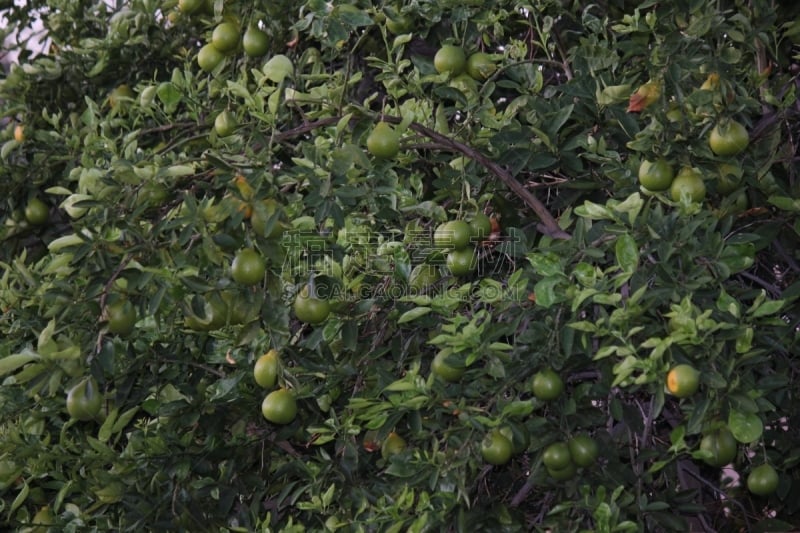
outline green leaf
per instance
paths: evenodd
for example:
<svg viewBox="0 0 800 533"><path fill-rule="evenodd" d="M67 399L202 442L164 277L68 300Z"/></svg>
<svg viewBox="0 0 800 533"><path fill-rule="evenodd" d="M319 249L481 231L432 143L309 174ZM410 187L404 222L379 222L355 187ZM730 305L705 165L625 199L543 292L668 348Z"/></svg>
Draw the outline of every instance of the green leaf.
<svg viewBox="0 0 800 533"><path fill-rule="evenodd" d="M735 410L731 410L728 419L728 426L735 439L741 443L748 444L757 440L763 435L763 423L761 419L757 414L740 412Z"/></svg>
<svg viewBox="0 0 800 533"><path fill-rule="evenodd" d="M117 419L119 412L118 408L114 407L108 414L98 432L98 440L105 443L109 440L113 433L113 427Z"/></svg>
<svg viewBox="0 0 800 533"><path fill-rule="evenodd" d="M716 304L717 309L723 312L726 312L738 319L741 315L741 305L738 300L729 295L724 289L721 289L719 296L717 299Z"/></svg>
<svg viewBox="0 0 800 533"><path fill-rule="evenodd" d="M682 424L675 427L670 433L670 438L671 446L669 451L673 453L677 453L681 451L686 448L685 439L686 431L686 427Z"/></svg>
<svg viewBox="0 0 800 533"><path fill-rule="evenodd" d="M546 277L535 284L534 290L537 305L547 308L557 303L558 299L554 289L562 282L564 278L560 276Z"/></svg>
<svg viewBox="0 0 800 533"><path fill-rule="evenodd" d="M753 328L749 327L743 329L737 337L735 343L736 353L741 354L749 352L752 347L754 332Z"/></svg>
<svg viewBox="0 0 800 533"><path fill-rule="evenodd" d="M510 351L514 349L514 347L508 343L498 342L494 342L489 345L489 349L493 351Z"/></svg>
<svg viewBox="0 0 800 533"><path fill-rule="evenodd" d="M214 401L222 399L229 395L234 390L236 386L241 380L245 374L236 374L230 377L220 379L216 383L209 387L209 392L213 392L210 396L209 401Z"/></svg>
<svg viewBox="0 0 800 533"><path fill-rule="evenodd" d="M139 411L139 407L137 406L127 410L117 417L117 419L113 425L112 430L112 434L117 434L124 430L125 428Z"/></svg>
<svg viewBox="0 0 800 533"><path fill-rule="evenodd" d="M534 409L534 404L530 401L514 401L507 404L503 407L502 414L503 417L524 417L530 415Z"/></svg>
<svg viewBox="0 0 800 533"><path fill-rule="evenodd" d="M605 206L586 200L584 204L575 208L575 213L579 216L595 220L614 220L615 216L609 208Z"/></svg>
<svg viewBox="0 0 800 533"><path fill-rule="evenodd" d="M559 274L563 274L564 269L561 262L561 258L556 254L552 252L548 252L542 253L536 252L525 255L536 273L544 277L553 276Z"/></svg>
<svg viewBox="0 0 800 533"><path fill-rule="evenodd" d="M39 354L31 351L27 351L10 355L1 359L0 360L0 376L10 373L30 362L41 358Z"/></svg>
<svg viewBox="0 0 800 533"><path fill-rule="evenodd" d="M612 207L615 212L623 214L627 214L630 225L633 224L644 206L644 200L639 192L635 192L623 201L612 205L612 201L609 202L609 206Z"/></svg>
<svg viewBox="0 0 800 533"><path fill-rule="evenodd" d="M158 87L156 91L157 96L164 106L166 112L171 113L175 111L182 99L182 93L176 88L174 84L170 82L162 82Z"/></svg>
<svg viewBox="0 0 800 533"><path fill-rule="evenodd" d="M763 303L755 309L748 310L748 314L755 318L778 314L778 312L782 309L784 304L784 300L768 300Z"/></svg>
<svg viewBox="0 0 800 533"><path fill-rule="evenodd" d="M744 243L740 244L730 245L725 247L719 259L730 271L730 273L735 273L740 272L749 268L755 263L755 247L753 243Z"/></svg>
<svg viewBox="0 0 800 533"><path fill-rule="evenodd" d="M767 201L780 209L787 211L800 212L800 199L795 199L787 197L777 196L770 196Z"/></svg>
<svg viewBox="0 0 800 533"><path fill-rule="evenodd" d="M279 83L292 74L294 70L294 66L291 60L286 55L278 54L274 56L263 66L262 71L267 79L276 83Z"/></svg>
<svg viewBox="0 0 800 533"><path fill-rule="evenodd" d="M426 315L433 311L430 307L417 307L404 313L398 318L398 324L403 324L409 322Z"/></svg>
<svg viewBox="0 0 800 533"><path fill-rule="evenodd" d="M639 259L638 247L635 240L631 235L626 233L618 237L615 246L615 250L617 262L621 269L627 273L631 273L635 271L638 265Z"/></svg>
<svg viewBox="0 0 800 533"><path fill-rule="evenodd" d="M406 379L402 379L394 382L388 385L384 388L384 392L403 392L417 389L417 386L413 383Z"/></svg>
<svg viewBox="0 0 800 533"><path fill-rule="evenodd" d="M648 468L647 473L652 474L657 473L671 462L668 460L659 460L661 461L656 461Z"/></svg>
<svg viewBox="0 0 800 533"><path fill-rule="evenodd" d="M37 348L39 352L48 347L52 345L52 337L55 330L56 323L54 319L51 319L48 323L46 327L41 331L38 337Z"/></svg>
<svg viewBox="0 0 800 533"><path fill-rule="evenodd" d="M767 518L768 519L759 520L758 523L754 524L751 531L754 533L768 533L785 532L789 533L797 531L796 524L789 523L779 519Z"/></svg>
<svg viewBox="0 0 800 533"><path fill-rule="evenodd" d="M17 509L24 503L28 496L30 492L30 487L27 482L24 482L22 487L10 506L8 515L9 519Z"/></svg>
<svg viewBox="0 0 800 533"><path fill-rule="evenodd" d="M581 331L591 333L598 331L598 326L592 322L584 321L579 321L568 324L568 327Z"/></svg>
<svg viewBox="0 0 800 533"><path fill-rule="evenodd" d="M356 9L355 6L349 4L345 4L338 7L336 13L342 22L352 27L368 26L373 24L373 20L366 12Z"/></svg>

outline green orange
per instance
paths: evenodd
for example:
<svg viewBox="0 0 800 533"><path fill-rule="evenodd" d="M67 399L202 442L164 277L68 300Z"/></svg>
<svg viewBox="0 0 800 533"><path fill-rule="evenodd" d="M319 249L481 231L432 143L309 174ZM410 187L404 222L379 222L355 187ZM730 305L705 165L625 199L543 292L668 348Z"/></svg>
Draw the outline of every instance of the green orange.
<svg viewBox="0 0 800 533"><path fill-rule="evenodd" d="M594 464L599 454L599 448L597 443L591 436L584 434L578 434L568 441L568 445L573 463L577 466L585 468L589 467Z"/></svg>
<svg viewBox="0 0 800 533"><path fill-rule="evenodd" d="M696 170L690 167L683 167L675 178L670 186L670 195L673 200L678 202L685 193L694 202L700 202L706 197L706 188L701 174Z"/></svg>
<svg viewBox="0 0 800 533"><path fill-rule="evenodd" d="M492 231L492 227L491 220L488 216L481 212L478 212L470 219L469 224L472 238L478 241L488 238Z"/></svg>
<svg viewBox="0 0 800 533"><path fill-rule="evenodd" d="M431 363L431 370L435 375L448 382L456 382L460 380L467 369L463 366L457 366L447 361L450 354L449 349L444 349L437 353Z"/></svg>
<svg viewBox="0 0 800 533"><path fill-rule="evenodd" d="M226 52L231 51L237 47L240 37L240 29L236 24L230 21L225 21L216 26L212 33L211 43L215 48L221 52Z"/></svg>
<svg viewBox="0 0 800 533"><path fill-rule="evenodd" d="M556 372L549 368L539 372L534 376L532 386L533 393L535 397L541 400L548 401L554 400L560 396L564 388L564 384L561 378Z"/></svg>
<svg viewBox="0 0 800 533"><path fill-rule="evenodd" d="M474 248L469 246L465 248L452 250L447 254L446 261L446 266L453 276L464 276L469 274L474 271L477 267L478 262L476 252Z"/></svg>
<svg viewBox="0 0 800 533"><path fill-rule="evenodd" d="M368 151L374 156L387 159L395 157L399 151L399 135L395 132L394 128L384 121L380 121L374 128L368 137L366 142Z"/></svg>
<svg viewBox="0 0 800 533"><path fill-rule="evenodd" d="M244 51L248 56L255 57L260 57L265 55L269 50L269 36L265 32L254 26L249 26L245 32L242 39L242 44Z"/></svg>
<svg viewBox="0 0 800 533"><path fill-rule="evenodd" d="M721 428L703 436L700 443L700 449L709 452L711 456L703 460L709 465L715 467L722 467L729 464L736 458L737 452L737 442L729 429L725 428Z"/></svg>
<svg viewBox="0 0 800 533"><path fill-rule="evenodd" d="M293 304L293 309L298 320L302 322L315 325L324 322L329 316L331 310L329 301L309 294L309 288L307 284L297 295Z"/></svg>
<svg viewBox="0 0 800 533"><path fill-rule="evenodd" d="M273 348L256 360L253 371L255 381L261 388L271 388L275 386L280 370L280 361L278 351Z"/></svg>
<svg viewBox="0 0 800 533"><path fill-rule="evenodd" d="M245 248L236 254L231 265L232 278L238 283L245 285L255 285L263 280L266 270L266 262L258 252L251 248Z"/></svg>
<svg viewBox="0 0 800 533"><path fill-rule="evenodd" d="M747 489L753 494L760 496L768 496L776 491L779 483L779 477L775 469L770 464L762 464L752 469L747 478Z"/></svg>
<svg viewBox="0 0 800 533"><path fill-rule="evenodd" d="M674 178L674 172L671 165L663 158L658 158L652 161L645 159L641 162L638 173L639 183L646 189L650 191L662 191L670 188Z"/></svg>
<svg viewBox="0 0 800 533"><path fill-rule="evenodd" d="M512 455L513 449L511 441L498 430L493 430L485 436L481 443L481 454L483 458L487 463L498 466L508 463Z"/></svg>
<svg viewBox="0 0 800 533"><path fill-rule="evenodd" d="M675 396L679 398L685 398L694 394L699 389L699 372L692 366L688 364L680 364L675 366L668 372L666 380L666 386L668 391Z"/></svg>
<svg viewBox="0 0 800 533"><path fill-rule="evenodd" d="M564 469L572 463L572 456L568 444L565 442L557 442L552 444L551 444L543 451L542 460L545 466L550 469Z"/></svg>
<svg viewBox="0 0 800 533"><path fill-rule="evenodd" d="M129 335L133 332L137 318L137 313L135 308L129 300L125 299L120 299L106 307L106 312L109 331L124 337Z"/></svg>
<svg viewBox="0 0 800 533"><path fill-rule="evenodd" d="M468 246L473 234L472 229L467 221L459 220L451 220L440 225L434 230L433 239L434 246L438 248L457 249L462 249Z"/></svg>
<svg viewBox="0 0 800 533"><path fill-rule="evenodd" d="M734 120L729 120L718 123L712 130L709 135L709 143L710 147L715 154L719 156L731 156L736 155L746 149L749 143L749 135L744 125Z"/></svg>
<svg viewBox="0 0 800 533"><path fill-rule="evenodd" d="M381 457L386 460L393 456L403 452L406 448L407 444L404 438L392 431L384 440L381 446Z"/></svg>
<svg viewBox="0 0 800 533"><path fill-rule="evenodd" d="M464 72L466 65L466 56L464 50L458 46L448 44L441 47L436 53L434 57L434 67L438 73L448 73L452 76L456 76Z"/></svg>
<svg viewBox="0 0 800 533"><path fill-rule="evenodd" d="M91 420L98 415L102 406L102 396L97 381L92 377L87 377L80 382L68 391L66 402L67 411L72 418L83 421Z"/></svg>
<svg viewBox="0 0 800 533"><path fill-rule="evenodd" d="M224 54L217 49L210 43L203 46L198 52L197 59L198 64L203 71L210 73L224 60Z"/></svg>
<svg viewBox="0 0 800 533"><path fill-rule="evenodd" d="M214 127L215 131L219 137L227 137L234 133L235 130L238 125L236 117L231 111L225 110L217 115L214 122Z"/></svg>
<svg viewBox="0 0 800 533"><path fill-rule="evenodd" d="M36 197L34 197L29 201L25 207L24 212L25 219L31 224L36 225L41 225L46 223L49 217L49 208L43 201Z"/></svg>
<svg viewBox="0 0 800 533"><path fill-rule="evenodd" d="M491 76L495 71L497 67L489 54L482 52L476 52L469 56L466 63L466 71L473 79L481 81L485 80Z"/></svg>
<svg viewBox="0 0 800 533"><path fill-rule="evenodd" d="M297 404L294 396L288 389L282 388L271 392L263 399L261 407L262 414L266 420L275 424L282 425L291 423L295 418L297 414Z"/></svg>

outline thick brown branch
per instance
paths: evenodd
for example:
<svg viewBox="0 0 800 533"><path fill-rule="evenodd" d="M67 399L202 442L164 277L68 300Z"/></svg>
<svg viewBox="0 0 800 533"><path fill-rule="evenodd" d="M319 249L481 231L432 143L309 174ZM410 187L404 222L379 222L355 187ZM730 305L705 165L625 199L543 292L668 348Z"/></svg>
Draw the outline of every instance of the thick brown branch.
<svg viewBox="0 0 800 533"><path fill-rule="evenodd" d="M437 132L427 127L417 123L412 123L409 128L433 140L442 145L460 153L474 160L486 168L496 176L510 189L516 194L534 211L541 221L538 227L539 231L554 238L569 239L571 235L560 228L556 220L542 202L529 191L505 169L476 150L469 146ZM383 117L388 121L391 117Z"/></svg>
<svg viewBox="0 0 800 533"><path fill-rule="evenodd" d="M540 232L553 238L566 239L571 238L570 234L562 229L555 218L541 201L529 191L505 169L472 147L437 132L421 124L414 122L409 125L410 129L432 140L441 147L459 153L476 161L496 176L513 192L518 196L534 211L541 221L536 227ZM305 123L292 129L274 134L274 139L283 140L301 135L319 128L337 124L341 117L329 117L319 120ZM401 122L401 118L392 116L383 115L382 120L397 124Z"/></svg>

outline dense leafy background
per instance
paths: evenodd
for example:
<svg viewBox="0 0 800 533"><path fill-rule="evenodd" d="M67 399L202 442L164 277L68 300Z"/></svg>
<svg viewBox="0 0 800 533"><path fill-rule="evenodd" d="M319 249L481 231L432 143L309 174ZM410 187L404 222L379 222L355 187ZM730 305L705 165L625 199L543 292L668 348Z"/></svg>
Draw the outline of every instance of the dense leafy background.
<svg viewBox="0 0 800 533"><path fill-rule="evenodd" d="M569 1L205 2L195 14L182 13L175 1L37 0L22 8L7 6L8 33L41 20L49 38L47 49L34 54L12 39L5 46L23 50L2 81L0 345L0 521L12 529L28 528L39 510L50 510L56 530L330 531L608 531L793 530L800 521L798 346L798 197L797 8L790 2L753 1L597 2ZM478 248L479 268L467 277L451 277L428 241L436 225L480 212L491 214L500 230ZM236 50L209 74L198 67L196 55L222 20L259 25L269 35L269 53L256 59ZM642 190L636 178L640 161L657 157L700 170L709 194L700 204ZM281 354L280 386L291 389L300 407L295 421L282 427L265 421L252 369L256 358L273 347ZM554 481L540 462L543 448L586 432L601 446L597 464L566 481ZM490 53L498 68L486 82L436 73L432 57L445 42ZM77 421L66 413L66 392L89 375L99 383L104 405L95 420ZM748 127L751 145L734 157L715 156L706 142L712 127L732 117ZM322 325L301 324L291 304L313 274L319 294L332 300L333 312ZM704 464L699 440L724 425L739 441L735 460L725 470ZM481 458L481 442L497 427L523 436L524 451L494 467ZM267 275L254 287L231 279L231 259L243 247L255 248L267 260ZM401 133L401 152L392 159L376 159L365 150L366 137L381 118ZM701 371L699 392L680 400L664 392L665 373L676 363L689 363ZM742 483L751 469L767 461L780 473L779 489L770 497L754 497ZM567 387L552 403L534 399L530 380L541 369L554 368ZM133 334L111 333L107 307L125 299L138 311ZM442 351L467 372L453 384L430 373L431 360ZM33 197L46 202L50 216L42 226L26 221L24 210ZM213 120L228 109L239 123L232 136L219 137ZM630 97L642 86L659 88L639 113L629 109ZM380 453L393 432L407 443L397 455ZM419 271L425 261L439 279L420 290ZM404 16L410 30L387 31ZM282 206L276 216L263 201L271 198Z"/></svg>

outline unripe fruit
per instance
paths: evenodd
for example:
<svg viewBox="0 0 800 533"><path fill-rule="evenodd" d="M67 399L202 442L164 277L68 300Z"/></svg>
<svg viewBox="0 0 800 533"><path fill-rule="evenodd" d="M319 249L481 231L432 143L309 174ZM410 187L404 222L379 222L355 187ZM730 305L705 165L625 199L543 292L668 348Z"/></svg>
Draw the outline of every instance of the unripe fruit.
<svg viewBox="0 0 800 533"><path fill-rule="evenodd" d="M710 147L715 154L721 156L732 156L740 153L749 145L749 135L745 127L740 123L733 120L728 121L717 125L711 130L709 137L709 143Z"/></svg>
<svg viewBox="0 0 800 533"><path fill-rule="evenodd" d="M210 73L224 60L224 55L210 43L203 46L199 51L197 57L198 64L203 71Z"/></svg>
<svg viewBox="0 0 800 533"><path fill-rule="evenodd" d="M693 366L686 364L679 364L672 368L669 372L666 379L666 386L668 391L675 396L679 398L685 398L695 393L699 387L699 373Z"/></svg>
<svg viewBox="0 0 800 533"><path fill-rule="evenodd" d="M250 26L245 32L242 41L243 49L248 56L255 57L260 57L265 55L269 49L269 38L267 34L256 27Z"/></svg>
<svg viewBox="0 0 800 533"><path fill-rule="evenodd" d="M393 158L399 153L399 136L395 131L388 123L381 121L375 127L368 137L366 142L368 151L374 156L382 158Z"/></svg>
<svg viewBox="0 0 800 533"><path fill-rule="evenodd" d="M437 72L442 73L448 72L452 76L456 76L460 74L464 71L466 64L466 56L462 48L454 45L443 45L437 52L434 57L434 66Z"/></svg>
<svg viewBox="0 0 800 533"><path fill-rule="evenodd" d="M232 278L238 283L245 285L255 285L263 280L266 270L266 263L259 253L249 247L240 251L235 257L232 263L231 268Z"/></svg>
<svg viewBox="0 0 800 533"><path fill-rule="evenodd" d="M30 224L39 225L46 223L49 217L49 208L41 199L33 197L27 204L24 211L25 218Z"/></svg>
<svg viewBox="0 0 800 533"><path fill-rule="evenodd" d="M257 384L263 388L271 388L275 386L280 369L280 362L277 350L272 349L258 358L254 366L254 378Z"/></svg>
<svg viewBox="0 0 800 533"><path fill-rule="evenodd" d="M297 412L297 405L293 394L288 389L278 389L268 394L262 402L262 414L266 420L275 424L284 425L291 423L295 419Z"/></svg>
<svg viewBox="0 0 800 533"><path fill-rule="evenodd" d="M211 42L215 48L221 52L227 52L235 49L239 42L240 36L240 31L238 26L232 22L222 22L213 30Z"/></svg>
<svg viewBox="0 0 800 533"><path fill-rule="evenodd" d="M226 137L233 134L238 124L235 116L232 112L225 110L218 114L215 119L214 126L215 131L219 137Z"/></svg>
<svg viewBox="0 0 800 533"><path fill-rule="evenodd" d="M383 459L387 460L392 456L403 452L407 445L406 440L395 432L391 432L386 438L382 444L381 449L381 455Z"/></svg>
<svg viewBox="0 0 800 533"><path fill-rule="evenodd" d="M679 202L685 192L693 202L700 202L706 197L706 188L701 173L690 167L684 167L673 180L670 189L670 195L673 201Z"/></svg>
<svg viewBox="0 0 800 533"><path fill-rule="evenodd" d="M81 421L87 421L93 419L100 411L102 404L102 398L97 381L92 377L87 377L68 391L66 402L67 410L71 417Z"/></svg>
<svg viewBox="0 0 800 533"><path fill-rule="evenodd" d="M749 491L754 494L760 496L767 496L775 492L779 483L779 476L773 467L768 464L763 464L752 469L747 479L747 486Z"/></svg>
<svg viewBox="0 0 800 533"><path fill-rule="evenodd" d="M534 377L532 386L533 392L535 397L541 400L548 401L554 400L560 396L564 388L563 382L559 375L549 368L537 373Z"/></svg>

